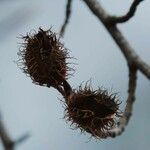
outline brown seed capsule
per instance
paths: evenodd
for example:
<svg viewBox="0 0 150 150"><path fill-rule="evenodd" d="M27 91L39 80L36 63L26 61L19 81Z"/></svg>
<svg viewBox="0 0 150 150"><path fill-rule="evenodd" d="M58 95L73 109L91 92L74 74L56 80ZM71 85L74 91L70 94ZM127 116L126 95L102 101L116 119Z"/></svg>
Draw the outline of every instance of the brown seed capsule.
<svg viewBox="0 0 150 150"><path fill-rule="evenodd" d="M67 49L61 44L57 38L55 32L54 34L51 30L43 31L40 27L38 33L32 34L34 35L28 34L22 38L24 39L23 47L18 54L18 55L22 57L23 67L23 71L30 76L34 83L40 85L49 87L51 86L55 87L62 84L62 78L65 80L68 74L69 68L67 65L66 60L68 57L69 59Z"/></svg>
<svg viewBox="0 0 150 150"><path fill-rule="evenodd" d="M66 107L66 113L65 118L66 116L67 121L71 121L75 128L80 128L83 133L85 131L91 134L91 136L93 136L97 138L105 138L109 135L109 131L114 127L116 126L116 118L119 117L119 104L115 94L113 95L109 95L107 91L99 89L95 91L93 91L90 87L86 86L83 90L80 86L79 90L74 91L68 98L66 101L67 102Z"/></svg>

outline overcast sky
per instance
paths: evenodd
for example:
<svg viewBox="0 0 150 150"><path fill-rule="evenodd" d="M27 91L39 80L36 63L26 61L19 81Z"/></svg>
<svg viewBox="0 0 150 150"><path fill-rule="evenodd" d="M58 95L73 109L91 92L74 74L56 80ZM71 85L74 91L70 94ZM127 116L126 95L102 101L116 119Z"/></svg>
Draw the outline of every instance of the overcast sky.
<svg viewBox="0 0 150 150"><path fill-rule="evenodd" d="M149 141L150 113L150 83L147 78L140 73L138 73L138 78L136 96L136 101L134 107L133 114L124 134L114 139L110 139L99 141L93 139L89 141L89 134L80 134L80 130L71 130L69 125L63 118L64 114L64 110L60 101L61 96L57 91L52 88L41 87L33 84L30 78L25 75L17 66L14 62L18 59L17 53L20 47L21 39L17 38L20 34L24 35L28 32L36 30L40 27L44 29L48 29L52 26L52 30L58 33L62 24L64 18L65 4L65 0L13 0L4 0L0 2L0 90L0 111L2 114L3 119L13 139L16 139L28 131L31 135L29 139L16 147L16 150L101 150L110 150L108 149L118 150L137 149L135 150L148 149L150 145ZM73 3L72 17L66 31L65 37L61 40L70 51L70 55L76 58L73 62L78 64L73 66L76 70L75 75L68 80L74 88L78 87L83 81L92 80L92 84L95 89L99 86L103 86L111 91L111 89L115 92L119 92L119 96L122 102L123 102L121 106L123 110L125 104L128 80L128 69L124 57L105 29L95 16L90 12L85 3L80 0L74 0ZM150 1L144 0L139 7L134 18L127 23L118 26L121 30L140 56L150 65ZM118 15L124 14L128 9L132 1L132 0L123 1L117 0L100 0L103 5L111 14ZM0 150L4 149L0 146Z"/></svg>

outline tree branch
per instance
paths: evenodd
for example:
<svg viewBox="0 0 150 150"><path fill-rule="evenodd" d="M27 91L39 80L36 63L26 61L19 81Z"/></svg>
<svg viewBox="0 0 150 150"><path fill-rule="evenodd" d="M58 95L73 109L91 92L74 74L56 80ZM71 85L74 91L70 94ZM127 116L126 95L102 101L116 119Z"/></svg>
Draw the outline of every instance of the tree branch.
<svg viewBox="0 0 150 150"><path fill-rule="evenodd" d="M72 0L68 0L66 6L66 14L65 19L60 31L60 36L63 37L66 27L69 22L69 20L71 16L71 12Z"/></svg>
<svg viewBox="0 0 150 150"><path fill-rule="evenodd" d="M2 117L0 115L0 137L1 139L5 150L14 150L14 144L15 144L13 140L12 140L8 134L6 129L2 121Z"/></svg>
<svg viewBox="0 0 150 150"><path fill-rule="evenodd" d="M135 98L136 84L137 76L136 78L137 72L137 68L136 70L135 66L130 66L129 64L129 77L128 92L128 98L127 98L125 110L122 117L120 119L118 123L118 126L111 131L109 135L111 137L115 137L123 133L124 130L129 121L132 114L133 105Z"/></svg>
<svg viewBox="0 0 150 150"><path fill-rule="evenodd" d="M110 23L110 17L97 0L83 0L87 5L91 11L92 11L94 15L98 17L98 18L103 24L114 40L119 47L121 51L125 57L127 61L128 64L136 66L149 80L150 78L150 66L143 61L136 53L129 43L120 31L115 24L112 23L112 20Z"/></svg>
<svg viewBox="0 0 150 150"><path fill-rule="evenodd" d="M15 141L13 141L7 131L7 129L6 129L4 124L2 120L2 118L0 115L0 136L3 146L5 150L14 150L14 148L17 144L21 144L20 143L25 141L29 136L29 134L27 134L29 133L25 134Z"/></svg>
<svg viewBox="0 0 150 150"><path fill-rule="evenodd" d="M114 22L115 24L118 23L122 23L126 22L131 19L134 15L136 11L138 5L143 1L145 0L134 0L129 10L126 15L118 17L114 16L111 16L110 18L113 24Z"/></svg>
<svg viewBox="0 0 150 150"><path fill-rule="evenodd" d="M134 64L137 68L138 69L149 79L150 79L150 66L144 62L131 46L129 43L120 31L116 26L107 26L107 28L110 34L113 38L116 43L119 47L124 56L125 56L127 63L132 64Z"/></svg>

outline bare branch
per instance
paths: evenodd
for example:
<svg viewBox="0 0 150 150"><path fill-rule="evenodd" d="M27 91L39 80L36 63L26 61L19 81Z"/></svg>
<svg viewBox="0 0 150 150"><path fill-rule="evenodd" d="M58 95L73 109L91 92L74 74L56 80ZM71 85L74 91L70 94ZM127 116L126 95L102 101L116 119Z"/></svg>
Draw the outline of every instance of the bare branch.
<svg viewBox="0 0 150 150"><path fill-rule="evenodd" d="M6 150L14 150L14 144L15 144L13 140L12 140L8 134L6 129L2 121L2 117L0 115L0 137L2 141L3 145L5 149Z"/></svg>
<svg viewBox="0 0 150 150"><path fill-rule="evenodd" d="M112 22L113 23L123 23L131 19L134 15L136 11L137 7L143 0L134 0L129 10L126 15L118 17L114 16L111 16L110 19Z"/></svg>
<svg viewBox="0 0 150 150"><path fill-rule="evenodd" d="M110 24L109 19L110 17L97 0L83 0L87 5L91 11L92 11L94 15L98 17L98 18L103 24L114 40L119 47L121 51L125 57L128 63L128 64L136 66L146 77L150 79L150 66L143 61L136 53L132 47L131 47L129 43L120 31L116 26L115 24Z"/></svg>
<svg viewBox="0 0 150 150"><path fill-rule="evenodd" d="M21 144L21 143L26 141L30 136L30 134L28 132L24 134L16 140L15 141L15 145Z"/></svg>
<svg viewBox="0 0 150 150"><path fill-rule="evenodd" d="M137 77L136 78L137 72L137 70L135 66L129 66L129 82L128 87L129 85L128 90L128 97L126 103L127 103L125 109L125 110L122 117L121 117L119 122L118 123L118 127L117 127L110 132L109 136L114 137L118 136L118 135L122 134L122 133L124 130L129 121L130 118L132 114L133 105L135 98L136 85L136 81Z"/></svg>
<svg viewBox="0 0 150 150"><path fill-rule="evenodd" d="M134 50L126 39L120 31L116 26L107 26L107 28L109 32L113 38L116 43L119 47L121 51L125 57L127 62L130 64L134 64L149 80L150 78L150 66L143 61L140 57L140 56L136 54L135 50Z"/></svg>
<svg viewBox="0 0 150 150"><path fill-rule="evenodd" d="M1 115L0 118L0 137L2 141L2 143L4 147L5 150L14 150L14 148L17 144L21 144L20 143L25 141L29 136L29 134L27 133L25 134L15 141L11 139L10 135L8 134L7 129L6 129L4 124L3 123Z"/></svg>
<svg viewBox="0 0 150 150"><path fill-rule="evenodd" d="M71 16L71 12L72 0L68 0L66 6L66 14L65 19L60 31L60 36L63 37L66 27L69 22L69 20Z"/></svg>
<svg viewBox="0 0 150 150"><path fill-rule="evenodd" d="M100 4L97 0L83 0L87 5L91 11L92 11L95 16L97 16L102 23L106 22L106 20L110 17Z"/></svg>

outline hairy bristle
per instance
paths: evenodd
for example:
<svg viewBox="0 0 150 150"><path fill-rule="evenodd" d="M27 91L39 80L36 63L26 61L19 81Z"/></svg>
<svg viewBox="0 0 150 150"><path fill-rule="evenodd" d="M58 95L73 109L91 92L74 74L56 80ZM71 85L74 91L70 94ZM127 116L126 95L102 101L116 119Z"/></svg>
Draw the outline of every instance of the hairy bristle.
<svg viewBox="0 0 150 150"><path fill-rule="evenodd" d="M119 108L119 104L115 94L111 94L110 96L106 90L102 90L99 88L100 89L93 91L90 87L86 86L84 89L80 87L79 89L75 91L68 97L66 107L66 112L65 116L67 120L67 121L71 121L75 128L79 128L83 132L85 131L89 133L93 136L97 138L106 138L108 135L110 130L116 126L116 120L120 115Z"/></svg>
<svg viewBox="0 0 150 150"><path fill-rule="evenodd" d="M60 42L55 33L54 33L50 30L45 31L40 28L39 29L38 33L32 34L27 34L27 35L23 37L24 41L22 48L17 55L21 56L21 59L23 66L22 68L24 72L30 76L34 83L40 85L49 87L51 86L55 87L61 84L62 84L62 78L66 79L68 75L68 71L72 70L67 66L66 59L69 58L68 51Z"/></svg>

